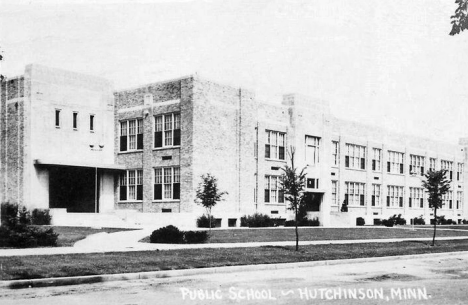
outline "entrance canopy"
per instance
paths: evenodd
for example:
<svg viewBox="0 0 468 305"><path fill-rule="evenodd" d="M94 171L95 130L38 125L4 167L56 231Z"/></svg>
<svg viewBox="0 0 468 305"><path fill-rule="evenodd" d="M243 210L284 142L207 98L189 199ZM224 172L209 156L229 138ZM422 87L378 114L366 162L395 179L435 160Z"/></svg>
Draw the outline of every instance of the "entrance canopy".
<svg viewBox="0 0 468 305"><path fill-rule="evenodd" d="M35 165L46 166L52 166L75 167L94 168L106 170L111 170L122 171L126 169L124 165L114 164L89 163L81 162L74 162L58 160L37 159L33 161Z"/></svg>

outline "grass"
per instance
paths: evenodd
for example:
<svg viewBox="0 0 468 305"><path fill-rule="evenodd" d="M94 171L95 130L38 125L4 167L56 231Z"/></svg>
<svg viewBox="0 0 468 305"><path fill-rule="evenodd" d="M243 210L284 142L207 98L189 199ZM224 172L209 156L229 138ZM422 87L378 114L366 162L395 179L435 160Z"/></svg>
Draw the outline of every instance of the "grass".
<svg viewBox="0 0 468 305"><path fill-rule="evenodd" d="M440 229L449 229L464 230L468 230L468 225L437 225L437 230ZM433 225L427 225L423 226L414 226L417 228L422 228L433 229Z"/></svg>
<svg viewBox="0 0 468 305"><path fill-rule="evenodd" d="M239 248L193 249L162 251L119 252L109 253L34 256L0 257L0 274L1 280L9 280L107 274L182 269L188 269L240 265L286 263L312 261L388 256L457 251L468 251L468 240L460 240L456 241L438 241L435 247L431 247L429 242L370 243L364 244L324 245L302 246L298 252L294 251L294 247L277 247Z"/></svg>
<svg viewBox="0 0 468 305"><path fill-rule="evenodd" d="M377 239L406 238L424 238L432 237L432 230L411 230L410 227L396 228L377 227L347 228L315 228L299 228L299 236L301 241L336 240ZM295 229L275 228L273 229L245 229L223 230L212 230L209 243L232 243L255 242L286 241L295 241ZM468 232L452 231L441 231L437 232L437 237L458 236L468 236ZM149 236L141 241L144 242L149 242Z"/></svg>
<svg viewBox="0 0 468 305"><path fill-rule="evenodd" d="M57 247L69 247L74 245L74 243L85 238L89 235L104 232L110 233L122 231L132 230L134 229L114 228L103 228L99 229L88 227L71 227L55 226L51 226L55 233L59 234L57 242ZM37 226L43 228L47 228L50 226Z"/></svg>

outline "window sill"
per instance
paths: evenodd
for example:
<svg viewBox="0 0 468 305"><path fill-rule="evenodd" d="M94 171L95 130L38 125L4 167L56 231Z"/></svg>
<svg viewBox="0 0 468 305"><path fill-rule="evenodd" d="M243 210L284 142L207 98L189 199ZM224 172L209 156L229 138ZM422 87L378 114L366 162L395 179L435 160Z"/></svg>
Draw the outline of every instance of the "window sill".
<svg viewBox="0 0 468 305"><path fill-rule="evenodd" d="M125 151L121 151L116 154L124 154L135 153L139 153L144 151L141 149L138 150Z"/></svg>
<svg viewBox="0 0 468 305"><path fill-rule="evenodd" d="M165 150L172 149L180 149L180 145L176 146L170 146L162 147L154 148L153 146L152 150L155 151Z"/></svg>
<svg viewBox="0 0 468 305"><path fill-rule="evenodd" d="M359 169L353 168L345 167L346 170L350 170L363 172L367 172L367 170L365 169Z"/></svg>
<svg viewBox="0 0 468 305"><path fill-rule="evenodd" d="M399 173L386 172L386 174L398 176L403 176L404 177L405 176L404 172L403 174Z"/></svg>
<svg viewBox="0 0 468 305"><path fill-rule="evenodd" d="M154 200L153 198L152 202L155 203L175 203L180 202L180 199L168 199Z"/></svg>
<svg viewBox="0 0 468 305"><path fill-rule="evenodd" d="M285 203L280 203L268 202L263 203L266 205L274 205L278 206L279 205L283 206L287 204Z"/></svg>
<svg viewBox="0 0 468 305"><path fill-rule="evenodd" d="M278 159L265 158L265 161L281 162L286 163L288 162L286 160Z"/></svg>
<svg viewBox="0 0 468 305"><path fill-rule="evenodd" d="M383 172L380 170L373 170L371 171L375 174L380 174Z"/></svg>
<svg viewBox="0 0 468 305"><path fill-rule="evenodd" d="M125 201L118 201L119 205L121 202L121 204L128 203L143 203L143 200L129 200Z"/></svg>

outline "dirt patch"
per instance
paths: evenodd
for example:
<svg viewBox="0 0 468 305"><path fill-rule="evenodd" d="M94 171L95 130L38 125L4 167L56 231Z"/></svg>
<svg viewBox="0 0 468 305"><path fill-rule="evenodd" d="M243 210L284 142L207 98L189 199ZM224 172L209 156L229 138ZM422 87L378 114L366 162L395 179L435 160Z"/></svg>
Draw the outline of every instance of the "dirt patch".
<svg viewBox="0 0 468 305"><path fill-rule="evenodd" d="M371 281L375 282L390 281L414 281L419 280L422 278L411 275L405 274L390 273L388 274L383 274L371 277L360 279L360 281Z"/></svg>

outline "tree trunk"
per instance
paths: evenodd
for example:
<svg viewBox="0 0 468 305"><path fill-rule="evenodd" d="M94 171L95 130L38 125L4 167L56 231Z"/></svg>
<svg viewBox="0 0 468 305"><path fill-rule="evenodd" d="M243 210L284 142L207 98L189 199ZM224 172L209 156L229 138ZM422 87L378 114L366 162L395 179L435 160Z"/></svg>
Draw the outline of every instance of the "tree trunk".
<svg viewBox="0 0 468 305"><path fill-rule="evenodd" d="M437 217L437 208L435 208L434 211L434 230L433 237L432 246L435 246L435 239L436 233Z"/></svg>
<svg viewBox="0 0 468 305"><path fill-rule="evenodd" d="M296 251L300 250L299 249L299 243L298 226L297 218L298 216L298 207L296 203L295 214L295 225L296 241Z"/></svg>
<svg viewBox="0 0 468 305"><path fill-rule="evenodd" d="M209 224L209 230L211 234L211 229L212 225L211 220L211 210L208 210Z"/></svg>

